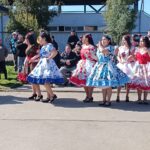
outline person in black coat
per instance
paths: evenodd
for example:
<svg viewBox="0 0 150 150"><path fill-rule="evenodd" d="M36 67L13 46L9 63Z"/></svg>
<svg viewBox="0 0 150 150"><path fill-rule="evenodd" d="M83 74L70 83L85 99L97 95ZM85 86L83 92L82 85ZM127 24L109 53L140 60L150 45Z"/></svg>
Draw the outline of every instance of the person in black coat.
<svg viewBox="0 0 150 150"><path fill-rule="evenodd" d="M61 58L60 54L58 50L58 45L56 41L55 40L54 36L52 36L51 40L52 38L52 43L55 48L57 51L58 52L56 56L53 58L55 62L59 69L60 67L60 58Z"/></svg>
<svg viewBox="0 0 150 150"><path fill-rule="evenodd" d="M7 72L5 59L8 55L8 49L2 44L2 40L0 38L0 73L4 73L5 79L7 79Z"/></svg>
<svg viewBox="0 0 150 150"><path fill-rule="evenodd" d="M20 33L18 36L18 40L16 46L17 52L16 52L18 60L17 63L18 61L18 72L22 72L23 68L26 55L27 44L25 42L24 44L24 39L22 35Z"/></svg>
<svg viewBox="0 0 150 150"><path fill-rule="evenodd" d="M74 30L72 31L71 32L67 42L71 45L71 49L74 49L75 47L75 46L79 40L78 36L77 36L75 31Z"/></svg>
<svg viewBox="0 0 150 150"><path fill-rule="evenodd" d="M65 48L65 53L64 51L61 55L61 59L60 60L61 66L60 71L63 75L65 83L66 86L68 82L67 76L68 72L71 76L71 72L76 68L76 66L78 59L75 53L73 52L72 52L70 44L67 44Z"/></svg>

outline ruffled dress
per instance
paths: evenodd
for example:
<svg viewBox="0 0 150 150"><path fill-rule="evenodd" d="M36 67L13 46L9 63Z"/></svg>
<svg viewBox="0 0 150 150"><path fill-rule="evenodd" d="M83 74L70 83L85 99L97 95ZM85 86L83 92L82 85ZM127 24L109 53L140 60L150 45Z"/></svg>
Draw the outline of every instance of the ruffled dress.
<svg viewBox="0 0 150 150"><path fill-rule="evenodd" d="M70 82L76 85L77 86L86 86L86 81L91 72L91 71L95 64L97 60L96 54L96 50L94 46L90 45L89 46L83 45L80 55L81 55L81 60L78 62L77 67L74 71L70 79Z"/></svg>
<svg viewBox="0 0 150 150"><path fill-rule="evenodd" d="M117 67L121 70L126 74L128 74L126 75L130 78L133 78L134 73L134 69L135 63L133 62L128 62L128 60L127 60L130 55L134 55L135 51L135 48L133 47L130 49L125 48L127 47L122 46L120 47L119 48L118 57L120 57L121 62L118 62Z"/></svg>
<svg viewBox="0 0 150 150"><path fill-rule="evenodd" d="M129 88L136 89L146 90L150 90L150 57L148 53L140 54L142 53L138 52L136 54L136 60L137 60L134 66L134 75L132 79L131 80L130 85L129 83Z"/></svg>
<svg viewBox="0 0 150 150"><path fill-rule="evenodd" d="M40 60L36 66L30 74L29 74L27 79L28 81L29 82L33 84L43 84L48 83L53 84L51 83L60 84L64 82L64 81L63 77L58 68L56 64L53 59L48 59L47 61L47 59L50 55L51 51L55 48L51 45L53 44L51 44L50 43L46 45L41 48L40 53Z"/></svg>
<svg viewBox="0 0 150 150"><path fill-rule="evenodd" d="M129 79L127 75L117 67L113 61L113 56L114 50L112 46L109 46L105 48L109 50L109 55L106 56L98 49L97 53L98 61L95 65L91 72L91 73L87 80L86 84L87 86L96 87L100 87L104 88L111 87L116 87L121 86L129 82Z"/></svg>

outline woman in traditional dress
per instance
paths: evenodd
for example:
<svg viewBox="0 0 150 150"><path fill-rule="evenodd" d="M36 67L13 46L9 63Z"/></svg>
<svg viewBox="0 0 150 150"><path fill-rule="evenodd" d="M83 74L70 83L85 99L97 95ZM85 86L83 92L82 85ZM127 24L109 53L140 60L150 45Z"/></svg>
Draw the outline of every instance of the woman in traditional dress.
<svg viewBox="0 0 150 150"><path fill-rule="evenodd" d="M95 64L97 60L96 54L96 50L94 46L93 40L91 34L87 34L83 36L83 41L82 41L83 43L82 48L80 53L81 57L81 60L78 62L77 67L73 73L70 79L70 82L76 85L76 86L80 86L84 87L85 92L86 94L86 98L82 101L86 103L91 102L93 102L93 96L92 98L93 91L93 87L86 86L86 81L88 76L90 75L91 71Z"/></svg>
<svg viewBox="0 0 150 150"><path fill-rule="evenodd" d="M25 43L27 44L26 55L25 61L24 64L24 73L28 75L35 67L37 65L38 61L38 59L37 59L33 61L33 58L38 55L39 52L37 51L39 51L36 45L33 35L28 33L25 37ZM41 94L40 86L38 85L36 85L32 84L32 89L33 93L32 96L31 96L27 99L38 101L44 97Z"/></svg>
<svg viewBox="0 0 150 150"><path fill-rule="evenodd" d="M118 56L117 54L118 62L117 67L121 70L126 74L127 74L128 77L131 78L133 74L132 71L132 65L130 61L129 60L130 56L133 55L134 55L135 49L132 45L130 36L128 35L124 35L122 38L121 46L118 49ZM129 102L129 91L128 84L126 84L126 102ZM120 97L121 87L118 87L117 90L117 97L116 101L119 102L120 102ZM129 65L130 63L130 67Z"/></svg>
<svg viewBox="0 0 150 150"><path fill-rule="evenodd" d="M102 41L99 42L98 47L97 53L98 61L95 65L91 72L91 73L87 80L87 86L96 87L101 87L102 89L103 98L103 102L98 105L103 106L109 106L111 105L112 87L116 87L121 86L125 84L129 81L129 79L126 74L122 72L119 68L118 69L113 61L114 55L114 49L112 45L111 47L111 39L108 35L104 35L102 38Z"/></svg>
<svg viewBox="0 0 150 150"><path fill-rule="evenodd" d="M135 60L136 62L134 68L134 75L129 85L129 88L136 89L137 89L138 93L138 103L141 104L148 104L147 99L148 91L150 91L150 48L150 42L147 36L142 36L140 39L140 43L137 51L135 56ZM142 98L142 92L143 94L143 101Z"/></svg>
<svg viewBox="0 0 150 150"><path fill-rule="evenodd" d="M54 60L52 59L57 55L57 51L56 50L51 43L51 39L49 34L45 31L41 33L39 38L40 44L42 47L40 51L40 59L38 63L32 72L29 74L28 79L29 82L35 85L39 85L40 84L45 86L47 93L47 99L41 101L44 102L53 102L57 97L53 92L50 85L54 83L59 84L64 82L62 75L59 71L59 70Z"/></svg>

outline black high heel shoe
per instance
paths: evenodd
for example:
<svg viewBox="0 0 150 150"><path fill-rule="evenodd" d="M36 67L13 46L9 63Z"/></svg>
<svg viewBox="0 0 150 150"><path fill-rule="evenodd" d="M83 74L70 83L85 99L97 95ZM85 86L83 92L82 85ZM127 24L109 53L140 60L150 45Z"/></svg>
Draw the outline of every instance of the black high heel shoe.
<svg viewBox="0 0 150 150"><path fill-rule="evenodd" d="M93 101L93 97L89 98L88 97L84 100L82 101L85 103L92 103Z"/></svg>
<svg viewBox="0 0 150 150"><path fill-rule="evenodd" d="M56 98L57 100L57 97L54 93L54 95L52 98L51 97L49 102L52 103Z"/></svg>
<svg viewBox="0 0 150 150"><path fill-rule="evenodd" d="M37 102L42 100L43 99L43 95L39 96L38 96L37 100L36 98L35 101L37 101Z"/></svg>
<svg viewBox="0 0 150 150"><path fill-rule="evenodd" d="M129 96L126 96L126 100L124 101L129 102Z"/></svg>
<svg viewBox="0 0 150 150"><path fill-rule="evenodd" d="M117 102L119 103L120 101L120 96L117 96L116 101Z"/></svg>
<svg viewBox="0 0 150 150"><path fill-rule="evenodd" d="M57 100L57 96L55 94L53 97L45 99L46 100L42 100L43 103L48 103L48 102L52 103L56 98Z"/></svg>
<svg viewBox="0 0 150 150"><path fill-rule="evenodd" d="M48 103L50 100L50 98L48 98L44 100L41 101L44 103Z"/></svg>
<svg viewBox="0 0 150 150"><path fill-rule="evenodd" d="M38 94L34 94L27 99L32 100L36 99L37 95Z"/></svg>

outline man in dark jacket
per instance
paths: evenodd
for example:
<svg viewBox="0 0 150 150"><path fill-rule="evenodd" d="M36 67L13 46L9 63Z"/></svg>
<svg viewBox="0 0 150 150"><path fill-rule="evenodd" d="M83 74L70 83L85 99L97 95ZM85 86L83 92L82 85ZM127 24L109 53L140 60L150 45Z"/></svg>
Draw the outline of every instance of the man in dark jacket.
<svg viewBox="0 0 150 150"><path fill-rule="evenodd" d="M5 79L7 79L7 73L6 66L5 59L8 55L8 51L6 47L2 45L2 41L0 38L0 73L4 73Z"/></svg>
<svg viewBox="0 0 150 150"><path fill-rule="evenodd" d="M18 62L17 60L18 64L18 72L22 72L22 70L23 68L26 55L27 44L23 43L24 41L24 39L22 35L20 33L18 36L18 40L16 45L17 51Z"/></svg>
<svg viewBox="0 0 150 150"><path fill-rule="evenodd" d="M74 49L76 44L79 40L78 36L77 36L75 31L73 31L75 30L71 31L71 33L68 39L68 43L71 45L71 49Z"/></svg>
<svg viewBox="0 0 150 150"><path fill-rule="evenodd" d="M67 76L68 72L70 74L76 67L77 62L78 60L76 54L73 52L72 52L70 44L67 44L65 48L65 53L64 51L61 55L61 59L60 61L62 68L61 66L60 71L63 75L65 81L65 85L67 85L68 81Z"/></svg>
<svg viewBox="0 0 150 150"><path fill-rule="evenodd" d="M56 41L55 40L54 36L52 36L52 43L54 47L57 51L58 52L56 56L53 58L55 62L59 69L60 67L60 54L58 50L58 45Z"/></svg>

